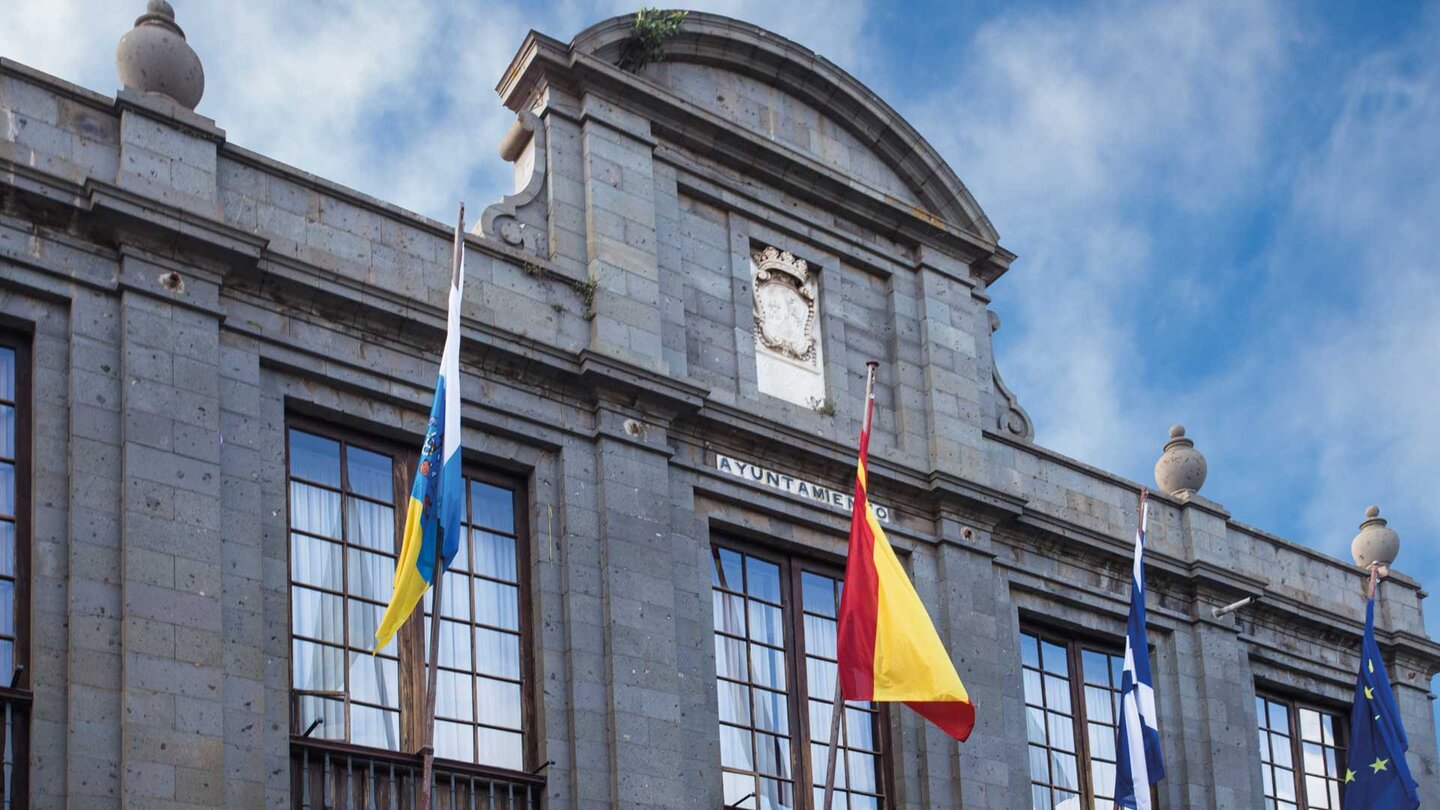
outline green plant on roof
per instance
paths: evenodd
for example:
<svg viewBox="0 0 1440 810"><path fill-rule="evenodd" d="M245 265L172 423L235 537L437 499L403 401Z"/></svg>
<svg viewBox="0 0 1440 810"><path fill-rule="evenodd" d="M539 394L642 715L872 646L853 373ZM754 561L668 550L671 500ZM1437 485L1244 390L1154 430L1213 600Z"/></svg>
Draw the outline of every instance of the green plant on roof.
<svg viewBox="0 0 1440 810"><path fill-rule="evenodd" d="M633 17L631 35L621 43L618 67L629 72L639 72L645 65L664 61L664 44L667 39L677 33L688 12L683 10L665 10L642 8Z"/></svg>

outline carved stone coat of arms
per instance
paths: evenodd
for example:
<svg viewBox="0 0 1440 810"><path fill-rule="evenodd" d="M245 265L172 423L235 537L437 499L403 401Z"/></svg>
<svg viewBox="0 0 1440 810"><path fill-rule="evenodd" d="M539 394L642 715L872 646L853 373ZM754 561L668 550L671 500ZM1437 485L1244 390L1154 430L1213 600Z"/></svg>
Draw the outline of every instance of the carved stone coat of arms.
<svg viewBox="0 0 1440 810"><path fill-rule="evenodd" d="M815 277L804 260L797 259L790 253L770 246L751 254L756 268L754 280L754 308L756 337L765 348L792 359L808 363L814 360L816 341L814 333L817 289Z"/></svg>

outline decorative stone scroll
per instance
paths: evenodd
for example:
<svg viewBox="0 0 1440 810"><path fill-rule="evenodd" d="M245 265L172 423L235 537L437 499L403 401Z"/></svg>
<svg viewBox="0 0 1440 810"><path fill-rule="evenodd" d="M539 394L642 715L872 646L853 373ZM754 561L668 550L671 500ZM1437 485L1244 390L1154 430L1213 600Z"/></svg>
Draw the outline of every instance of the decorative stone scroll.
<svg viewBox="0 0 1440 810"><path fill-rule="evenodd" d="M522 110L500 145L500 157L516 166L516 191L484 210L477 230L484 235L500 239L506 243L541 256L548 256L547 211L542 193L547 176L545 124L531 110Z"/></svg>
<svg viewBox="0 0 1440 810"><path fill-rule="evenodd" d="M792 253L772 246L766 246L751 253L752 283L757 383L760 391L800 405L818 407L825 399L821 338L818 326L819 289L817 275L806 261L795 257Z"/></svg>
<svg viewBox="0 0 1440 810"><path fill-rule="evenodd" d="M996 393L996 425L1001 432L1028 441L1033 440L1033 425L1027 412L1020 406L1016 397L1004 383L998 369L998 364L993 362L992 351L992 378ZM1000 326L999 316L993 311L987 311L992 335Z"/></svg>

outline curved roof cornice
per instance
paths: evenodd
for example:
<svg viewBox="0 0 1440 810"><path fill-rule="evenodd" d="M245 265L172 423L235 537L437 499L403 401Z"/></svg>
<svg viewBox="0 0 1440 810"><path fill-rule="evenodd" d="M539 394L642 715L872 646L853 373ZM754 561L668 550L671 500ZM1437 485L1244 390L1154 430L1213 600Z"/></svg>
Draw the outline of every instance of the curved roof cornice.
<svg viewBox="0 0 1440 810"><path fill-rule="evenodd" d="M971 257L984 265L971 267L986 285L1005 272L1015 255L999 246L999 233L966 187L937 151L898 113L870 89L824 57L784 37L754 25L720 15L690 11L678 32L665 41L666 62L713 66L764 82L818 109L867 147L913 191L921 206L887 196L880 202L898 210L901 218L919 220L970 243ZM509 107L516 108L526 104L539 79L537 63L543 62L572 71L589 66L588 79L601 69L608 79L640 81L651 96L674 96L666 87L614 68L622 43L632 34L633 14L604 20L582 31L567 44L531 31L497 88ZM875 200L861 203L870 213L876 210Z"/></svg>

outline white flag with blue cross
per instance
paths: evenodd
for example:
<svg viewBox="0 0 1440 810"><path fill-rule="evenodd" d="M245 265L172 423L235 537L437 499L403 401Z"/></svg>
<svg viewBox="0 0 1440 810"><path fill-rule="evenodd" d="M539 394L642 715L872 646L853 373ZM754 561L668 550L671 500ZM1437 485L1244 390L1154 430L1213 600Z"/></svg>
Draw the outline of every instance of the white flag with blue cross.
<svg viewBox="0 0 1440 810"><path fill-rule="evenodd" d="M1121 702L1118 734L1115 797L1116 807L1151 810L1151 786L1165 777L1146 631L1145 582L1143 560L1148 514L1147 491L1142 488L1139 500L1139 524L1136 535L1125 655L1121 680Z"/></svg>

